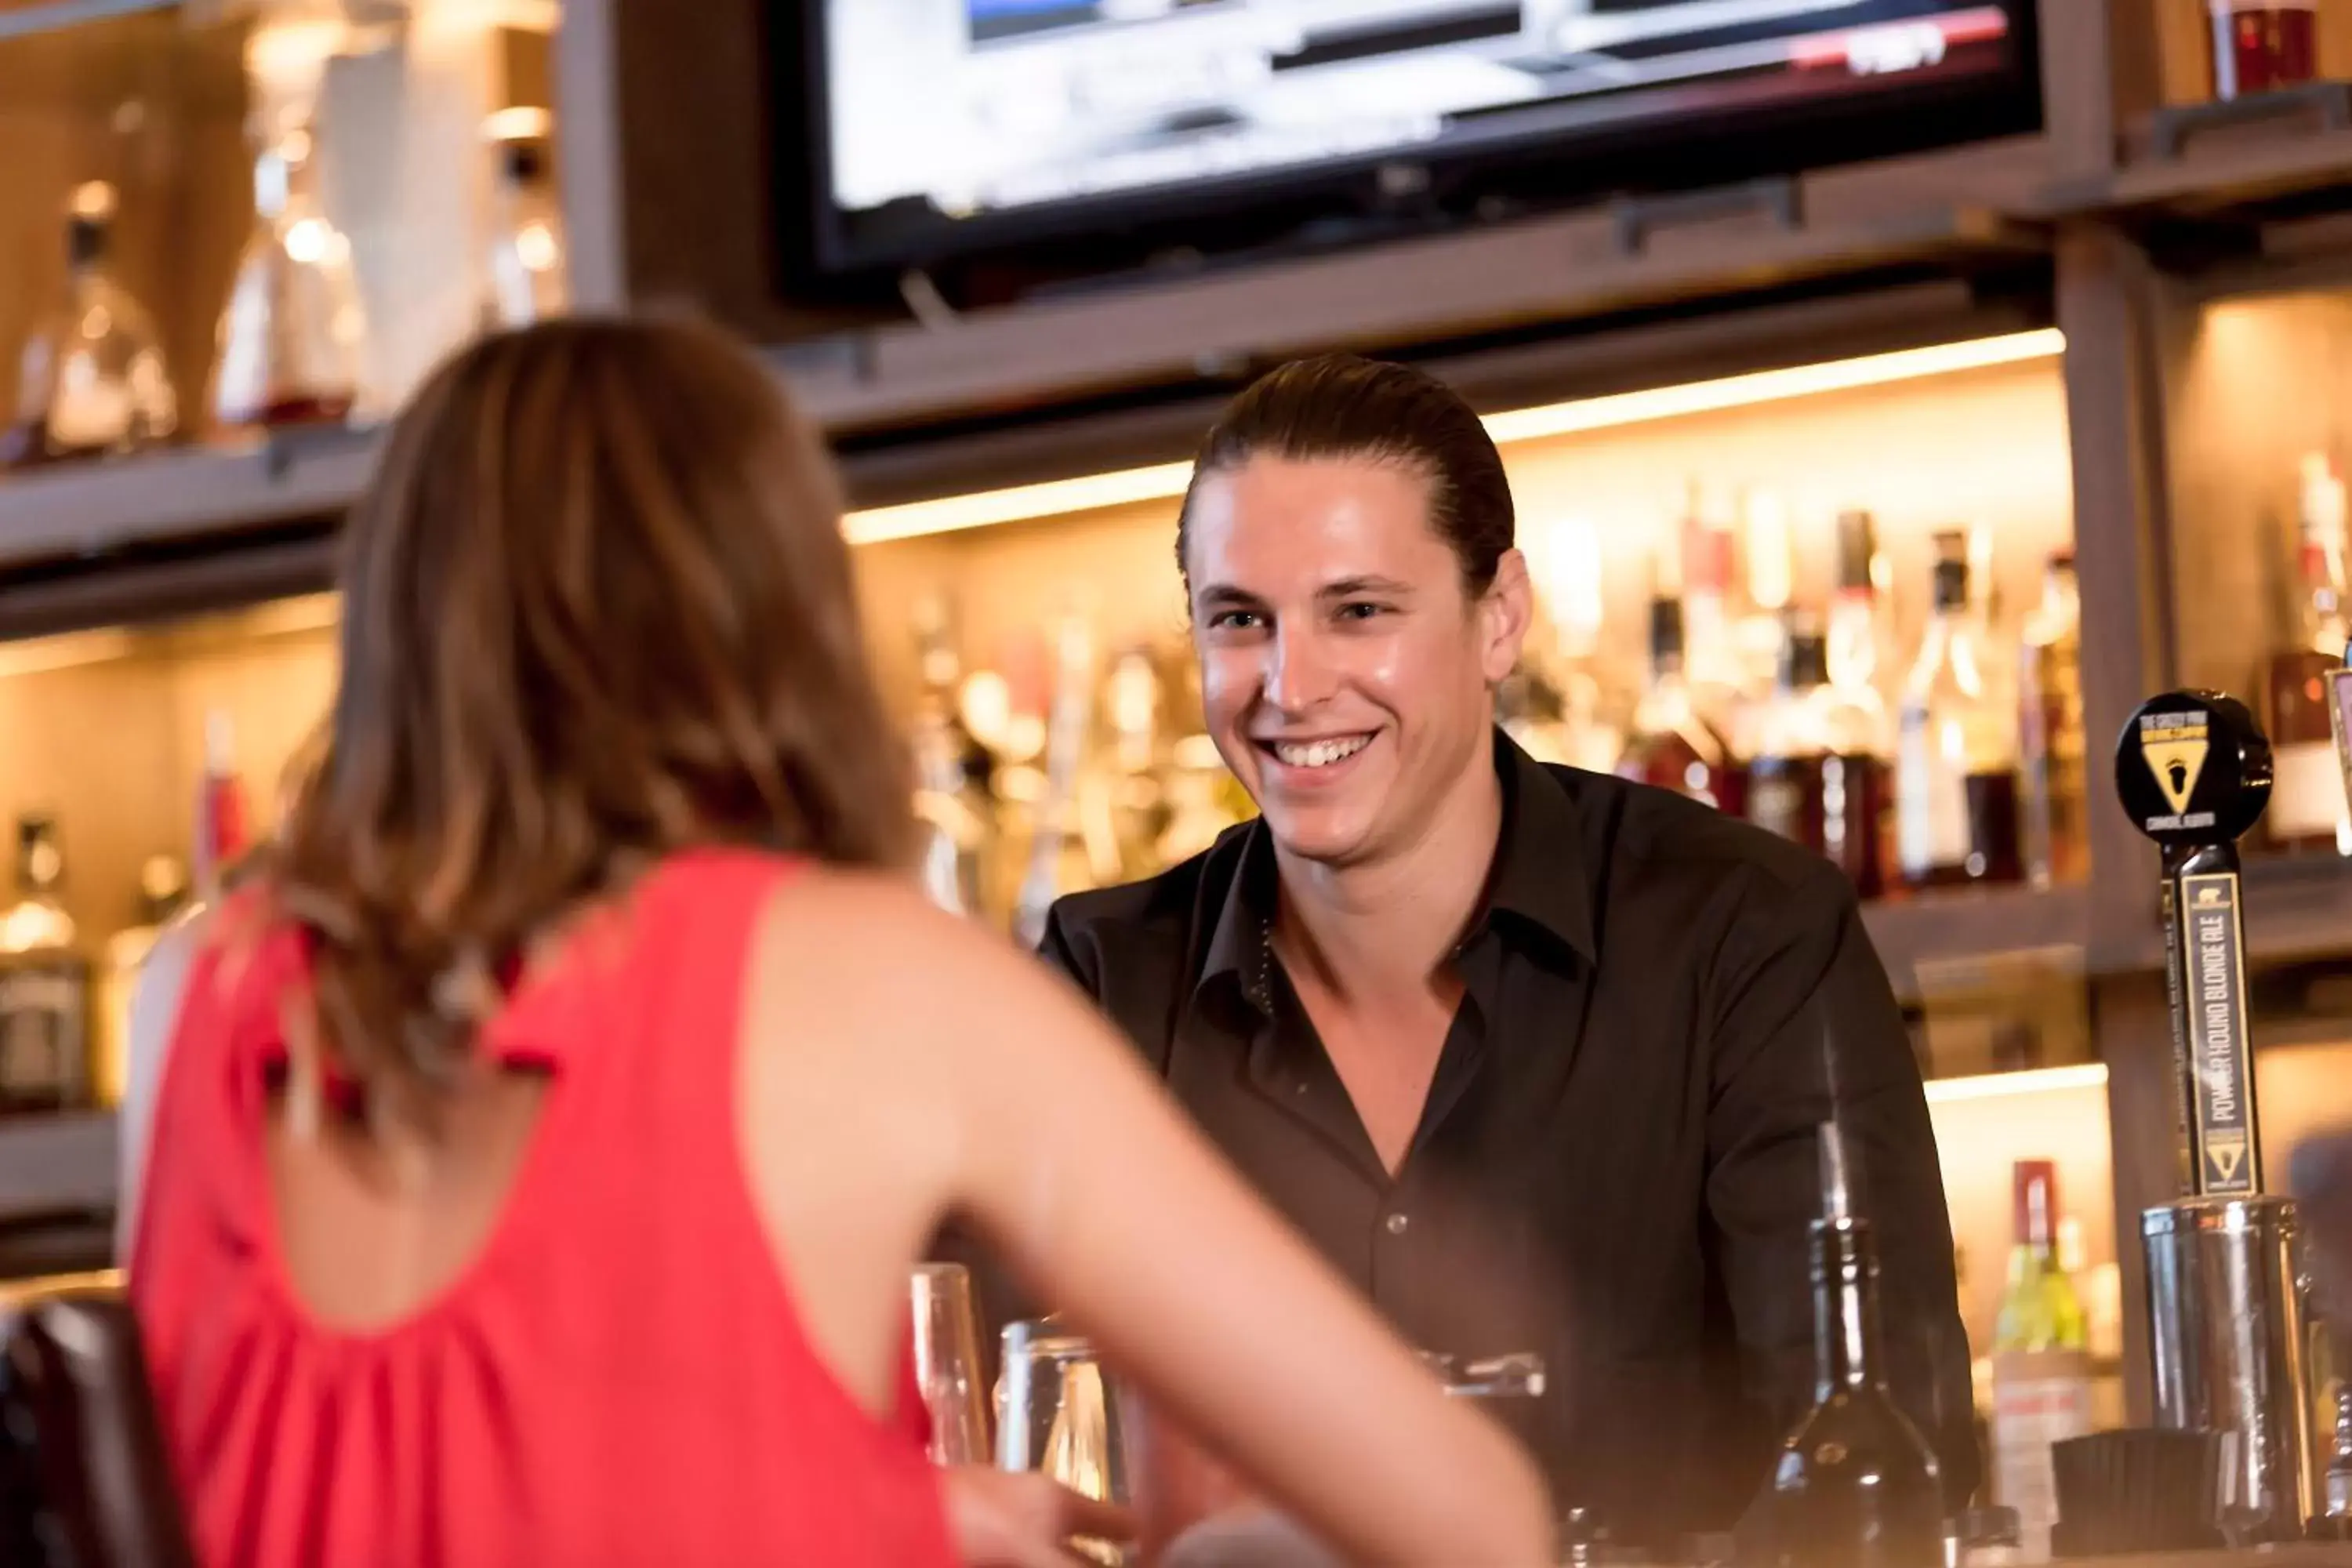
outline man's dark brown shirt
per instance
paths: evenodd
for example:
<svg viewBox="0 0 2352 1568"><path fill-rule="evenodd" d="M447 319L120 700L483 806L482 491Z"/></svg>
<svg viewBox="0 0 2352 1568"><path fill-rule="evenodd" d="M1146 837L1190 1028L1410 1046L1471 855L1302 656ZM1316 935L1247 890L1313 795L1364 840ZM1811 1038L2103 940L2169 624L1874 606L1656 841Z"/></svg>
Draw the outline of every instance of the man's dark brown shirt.
<svg viewBox="0 0 2352 1568"><path fill-rule="evenodd" d="M1454 960L1465 991L1408 1155L1391 1180L1265 940L1275 896L1273 843L1261 822L1231 830L1210 851L1150 881L1066 898L1055 907L1042 948L1133 1038L1190 1113L1247 1177L1415 1345L1470 1356L1534 1350L1547 1359L1550 1389L1524 1424L1560 1496L1634 1537L1727 1528L1769 1476L1778 1436L1813 1399L1807 1227L1819 1207L1816 1126L1836 1113L1881 1247L1887 1367L1898 1400L1937 1447L1956 1501L1977 1483L1968 1350L1957 1311L1951 1235L1921 1081L1897 1006L1843 874L1797 847L1670 793L1535 761L1497 734L1506 818L1487 895Z"/></svg>

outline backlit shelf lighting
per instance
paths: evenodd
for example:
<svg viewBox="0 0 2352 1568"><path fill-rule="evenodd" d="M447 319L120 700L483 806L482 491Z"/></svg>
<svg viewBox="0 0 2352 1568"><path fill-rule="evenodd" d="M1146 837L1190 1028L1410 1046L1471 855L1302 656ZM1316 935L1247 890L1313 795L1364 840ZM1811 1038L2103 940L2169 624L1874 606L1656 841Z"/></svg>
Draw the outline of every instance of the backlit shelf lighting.
<svg viewBox="0 0 2352 1568"><path fill-rule="evenodd" d="M2053 1068L2003 1072L1927 1081L1926 1087L1927 1099L1931 1105L2088 1089L2103 1089L2108 1081L2108 1068L2102 1062Z"/></svg>
<svg viewBox="0 0 2352 1568"><path fill-rule="evenodd" d="M2059 357L2066 346L2060 330L2044 329L1578 400L1489 415L1485 423L1496 444L1506 446ZM1178 461L854 511L845 521L845 534L852 544L877 543L1050 518L1181 497L1192 475L1190 463Z"/></svg>

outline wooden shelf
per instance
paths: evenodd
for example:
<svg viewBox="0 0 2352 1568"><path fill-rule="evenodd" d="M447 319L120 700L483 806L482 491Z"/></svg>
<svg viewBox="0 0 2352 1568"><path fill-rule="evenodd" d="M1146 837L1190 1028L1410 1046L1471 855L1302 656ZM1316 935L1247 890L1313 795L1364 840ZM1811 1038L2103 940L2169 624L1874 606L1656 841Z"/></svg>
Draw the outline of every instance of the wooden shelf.
<svg viewBox="0 0 2352 1568"><path fill-rule="evenodd" d="M1138 385L1181 384L1326 349L1433 342L1745 293L1909 265L2036 254L2045 244L2038 231L1985 206L1963 204L1784 227L1759 221L1729 233L1712 224L1628 247L1612 213L1589 210L1453 235L957 318L932 327L891 326L793 346L773 356L810 414L835 435L1051 406Z"/></svg>
<svg viewBox="0 0 2352 1568"><path fill-rule="evenodd" d="M304 433L247 447L173 450L114 461L33 471L0 479L0 569L28 563L98 555L145 542L177 539L340 512L356 497L373 465L377 439L373 430Z"/></svg>
<svg viewBox="0 0 2352 1568"><path fill-rule="evenodd" d="M102 1213L113 1208L117 1187L117 1119L110 1110L0 1120L0 1224L14 1216L68 1212Z"/></svg>
<svg viewBox="0 0 2352 1568"><path fill-rule="evenodd" d="M2246 955L2252 964L2273 965L2352 953L2352 862L2330 855L2270 856L2255 851L2245 855L2242 872ZM2158 972L2163 964L2163 942L2152 858L2144 924L2133 932L2113 933L2103 946L2100 968L2110 973Z"/></svg>
<svg viewBox="0 0 2352 1568"><path fill-rule="evenodd" d="M1864 906L1864 922L1899 997L1908 1004L1921 1000L1923 972L1941 987L1971 984L1971 971L1982 971L1990 981L1994 965L2039 954L2072 954L2063 962L2078 965L2088 944L2089 901L2084 888L2063 887L2045 889L2013 886L1981 889L1955 889L1874 902Z"/></svg>
<svg viewBox="0 0 2352 1568"><path fill-rule="evenodd" d="M136 15L180 9L179 0L43 0L39 3L0 6L0 41L60 31L85 25Z"/></svg>

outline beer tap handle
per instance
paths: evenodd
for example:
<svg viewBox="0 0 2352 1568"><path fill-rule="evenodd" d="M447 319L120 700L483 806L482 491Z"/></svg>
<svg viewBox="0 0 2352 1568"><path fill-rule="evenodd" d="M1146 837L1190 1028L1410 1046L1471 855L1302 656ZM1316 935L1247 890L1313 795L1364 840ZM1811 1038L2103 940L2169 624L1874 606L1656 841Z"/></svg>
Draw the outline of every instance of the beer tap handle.
<svg viewBox="0 0 2352 1568"><path fill-rule="evenodd" d="M2181 1143L2184 1191L2191 1196L2243 1196L2264 1190L2248 1014L2238 840L2259 821L2272 790L2270 742L2244 704L2219 692L2186 689L2149 700L2132 717L2118 742L2116 763L2118 795L2129 818L2163 851L2163 901L2176 1083L2176 1125Z"/></svg>

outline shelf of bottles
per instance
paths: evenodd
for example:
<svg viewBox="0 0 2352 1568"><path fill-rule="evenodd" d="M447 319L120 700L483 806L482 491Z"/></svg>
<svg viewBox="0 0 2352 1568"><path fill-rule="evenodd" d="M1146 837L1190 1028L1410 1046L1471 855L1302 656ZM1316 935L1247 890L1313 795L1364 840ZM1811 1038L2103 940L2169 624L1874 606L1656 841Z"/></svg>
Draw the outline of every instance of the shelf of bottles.
<svg viewBox="0 0 2352 1568"><path fill-rule="evenodd" d="M24 29L0 28L0 207L21 288L0 298L0 351L17 372L0 384L0 487L15 473L128 462L167 447L248 450L260 437L366 422L394 404L441 353L484 325L530 320L562 308L566 256L551 166L544 36L510 26L509 6L437 0L365 5L323 0L195 0L170 7L26 6ZM537 5L529 18L544 26L552 7Z"/></svg>
<svg viewBox="0 0 2352 1568"><path fill-rule="evenodd" d="M2086 875L2087 782L2058 334L2041 331L1496 415L1541 615L1521 667L1501 694L1506 726L1537 755L1671 788L1759 823L1841 864L1875 910L1958 910L2068 889ZM996 507L987 496L853 518L887 673L914 696L937 897L1024 931L1055 893L1150 873L1197 851L1248 809L1223 769L1191 683L1184 604L1170 552L1180 468L1096 476L1091 489L1041 487ZM1023 502L1052 513L979 534L961 524L1024 517Z"/></svg>

